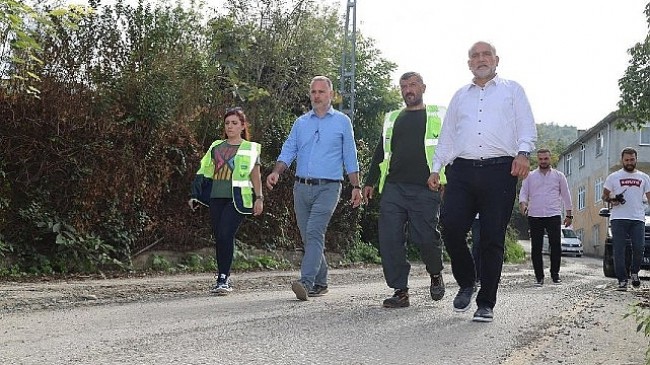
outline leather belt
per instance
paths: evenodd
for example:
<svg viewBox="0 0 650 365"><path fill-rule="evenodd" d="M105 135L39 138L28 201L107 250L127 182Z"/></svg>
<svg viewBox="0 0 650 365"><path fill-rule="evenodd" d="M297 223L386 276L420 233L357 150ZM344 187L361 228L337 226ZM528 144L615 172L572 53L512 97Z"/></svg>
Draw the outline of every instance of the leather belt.
<svg viewBox="0 0 650 365"><path fill-rule="evenodd" d="M514 158L510 156L504 156L498 157L483 159L475 160L470 159L456 158L453 162L454 165L462 166L481 167L500 164L512 163Z"/></svg>
<svg viewBox="0 0 650 365"><path fill-rule="evenodd" d="M330 183L338 183L342 182L340 180L326 179L313 179L307 178L295 177L296 182L308 185L322 185Z"/></svg>

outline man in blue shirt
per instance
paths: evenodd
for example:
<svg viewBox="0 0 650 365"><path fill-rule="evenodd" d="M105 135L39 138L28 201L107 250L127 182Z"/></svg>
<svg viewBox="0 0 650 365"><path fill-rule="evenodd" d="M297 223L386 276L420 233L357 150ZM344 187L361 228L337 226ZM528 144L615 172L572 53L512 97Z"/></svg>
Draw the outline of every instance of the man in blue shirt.
<svg viewBox="0 0 650 365"><path fill-rule="evenodd" d="M334 94L332 81L324 76L317 76L312 79L310 86L310 98L312 110L298 118L294 123L287 139L284 143L279 157L272 171L267 178L267 186L271 191L281 175L295 159L297 163L294 190L294 207L299 228L304 246L304 254L301 266L301 279L292 283L292 289L299 300L307 300L309 296L321 296L327 292L327 278L328 268L324 253L324 242L326 230L339 199L344 168L353 187L350 201L354 208L358 207L362 201L361 190L359 184L359 169L356 146L351 121L348 116L334 109L331 105Z"/></svg>

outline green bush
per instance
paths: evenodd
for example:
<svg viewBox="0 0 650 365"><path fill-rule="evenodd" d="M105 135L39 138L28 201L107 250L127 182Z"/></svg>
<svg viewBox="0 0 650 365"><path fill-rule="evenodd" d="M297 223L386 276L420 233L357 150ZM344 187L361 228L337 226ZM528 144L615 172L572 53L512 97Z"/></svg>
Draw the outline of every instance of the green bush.
<svg viewBox="0 0 650 365"><path fill-rule="evenodd" d="M380 264L381 260L378 249L370 243L362 242L358 242L350 247L344 252L344 258L346 262L353 263L365 263Z"/></svg>
<svg viewBox="0 0 650 365"><path fill-rule="evenodd" d="M526 254L522 246L518 242L518 238L519 234L517 230L512 226L508 226L506 233L505 245L504 262L509 263L520 263L526 260Z"/></svg>

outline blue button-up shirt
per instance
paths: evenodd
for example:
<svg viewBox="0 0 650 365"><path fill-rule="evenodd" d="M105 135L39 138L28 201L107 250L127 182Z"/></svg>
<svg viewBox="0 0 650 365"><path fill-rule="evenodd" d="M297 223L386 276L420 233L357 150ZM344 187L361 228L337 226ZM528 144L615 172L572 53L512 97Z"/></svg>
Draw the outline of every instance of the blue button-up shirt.
<svg viewBox="0 0 650 365"><path fill-rule="evenodd" d="M297 161L296 176L304 178L314 178L338 180L343 180L343 167L347 174L358 172L359 168L357 157L357 151L351 122L348 116L330 107L326 114L321 118L316 115L313 110L299 117L295 122L287 139L284 143L278 160L290 166L293 161Z"/></svg>

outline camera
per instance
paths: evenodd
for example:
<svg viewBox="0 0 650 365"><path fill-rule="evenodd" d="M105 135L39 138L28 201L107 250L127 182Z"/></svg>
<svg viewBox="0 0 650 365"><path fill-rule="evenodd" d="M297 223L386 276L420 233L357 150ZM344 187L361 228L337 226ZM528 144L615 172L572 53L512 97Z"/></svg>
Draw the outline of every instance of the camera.
<svg viewBox="0 0 650 365"><path fill-rule="evenodd" d="M615 197L610 201L615 201L620 203L621 204L625 204L626 202L625 198L623 193L619 193L621 194L616 194Z"/></svg>

